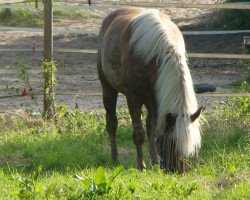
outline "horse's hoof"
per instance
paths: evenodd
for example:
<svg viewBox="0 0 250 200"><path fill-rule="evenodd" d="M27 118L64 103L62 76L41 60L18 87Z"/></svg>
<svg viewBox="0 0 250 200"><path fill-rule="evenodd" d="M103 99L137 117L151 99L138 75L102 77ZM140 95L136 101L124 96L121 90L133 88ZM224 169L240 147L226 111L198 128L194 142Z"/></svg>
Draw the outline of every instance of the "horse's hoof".
<svg viewBox="0 0 250 200"><path fill-rule="evenodd" d="M138 170L142 172L145 172L146 171L146 167L142 168L139 168L138 166Z"/></svg>
<svg viewBox="0 0 250 200"><path fill-rule="evenodd" d="M146 166L144 162L140 163L138 163L138 169L143 172L144 171L146 171Z"/></svg>

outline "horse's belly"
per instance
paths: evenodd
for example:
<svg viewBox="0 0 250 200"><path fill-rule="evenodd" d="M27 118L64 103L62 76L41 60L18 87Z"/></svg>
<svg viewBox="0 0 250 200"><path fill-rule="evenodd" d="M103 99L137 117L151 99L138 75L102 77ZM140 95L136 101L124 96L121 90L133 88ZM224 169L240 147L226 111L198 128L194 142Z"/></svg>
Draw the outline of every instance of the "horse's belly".
<svg viewBox="0 0 250 200"><path fill-rule="evenodd" d="M132 68L136 68L136 66L131 67L122 65L123 66L114 66L110 65L104 65L103 67L103 71L106 79L112 87L116 89L119 92L125 95L126 96L131 95L135 95L142 98L143 99L148 99L148 96L152 96L154 93L154 83L155 82L145 76L149 73L145 72L145 68L144 71L131 69ZM150 73L152 78L153 74Z"/></svg>
<svg viewBox="0 0 250 200"><path fill-rule="evenodd" d="M112 67L107 67L107 65L103 71L106 79L113 88L124 94L126 93L126 90L123 78L122 77L122 72L117 70L112 69Z"/></svg>

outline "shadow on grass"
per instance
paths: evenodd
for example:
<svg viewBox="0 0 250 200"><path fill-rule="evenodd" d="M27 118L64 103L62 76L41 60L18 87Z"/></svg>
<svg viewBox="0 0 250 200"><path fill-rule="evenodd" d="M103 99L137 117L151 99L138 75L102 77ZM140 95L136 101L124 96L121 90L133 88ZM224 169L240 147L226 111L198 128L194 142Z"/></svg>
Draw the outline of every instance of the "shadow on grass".
<svg viewBox="0 0 250 200"><path fill-rule="evenodd" d="M41 166L45 170L50 170L57 171L62 173L84 168L103 166L110 168L114 168L119 164L113 162L111 158L110 147L108 137L102 121L99 127L98 122L94 122L93 126L98 125L93 130L89 130L82 128L77 128L74 130L66 129L61 132L54 126L50 127L39 126L27 129L18 133L16 132L7 132L5 136L2 135L2 139L0 139L0 168L5 169L10 172L9 168L14 170L16 169L25 172L25 171L29 172ZM134 145L132 141L132 135L130 127L120 127L117 132L117 143L120 159L120 163L126 167L135 166L136 168ZM84 124L77 124L80 126L84 126ZM4 137L7 138L4 142ZM89 125L91 127L91 120Z"/></svg>
<svg viewBox="0 0 250 200"><path fill-rule="evenodd" d="M1 134L0 141L0 167L7 173L14 171L29 172L41 166L43 170L56 171L63 173L80 169L93 167L104 166L113 169L118 165L113 163L111 158L109 142L104 123L104 117L100 116L80 115L74 123L72 119L64 121L64 125L52 126L43 125L27 128L21 128L22 131L11 131ZM207 128L204 132L202 140L203 140L202 147L200 153L200 159L206 161L202 165L212 157L221 157L221 154L227 155L240 150L244 151L244 149L247 145L248 141L247 136L247 130L241 129L230 130L225 134L219 134ZM136 167L136 156L135 147L132 138L132 130L127 123L119 126L117 133L117 143L120 162L125 168ZM150 164L146 140L144 146L144 151L147 164Z"/></svg>

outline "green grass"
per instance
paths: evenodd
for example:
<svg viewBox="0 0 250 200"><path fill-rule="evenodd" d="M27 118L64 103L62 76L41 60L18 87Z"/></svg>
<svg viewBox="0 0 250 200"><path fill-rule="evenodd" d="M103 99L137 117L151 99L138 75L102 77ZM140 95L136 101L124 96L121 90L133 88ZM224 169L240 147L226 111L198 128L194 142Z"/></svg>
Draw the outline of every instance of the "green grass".
<svg viewBox="0 0 250 200"><path fill-rule="evenodd" d="M228 9L220 11L220 15L217 20L213 23L213 27L214 29L223 30L248 30L250 27L250 12L247 10ZM250 2L249 0L226 0L225 3L238 2Z"/></svg>
<svg viewBox="0 0 250 200"><path fill-rule="evenodd" d="M239 80L228 84L225 86L231 89L235 92L248 92L249 94L250 90L250 65L249 60L246 60L245 62L247 70L246 69L246 73L242 79L243 80ZM247 53L249 53L248 51Z"/></svg>
<svg viewBox="0 0 250 200"><path fill-rule="evenodd" d="M42 10L38 10L18 9L12 9L10 13L4 9L0 9L0 25L5 26L29 27L42 27L44 22L43 21L43 12ZM87 19L93 17L98 17L98 14L88 10L55 10L53 11L54 15L54 19L56 20L73 19L71 18L78 19Z"/></svg>
<svg viewBox="0 0 250 200"><path fill-rule="evenodd" d="M243 80L237 81L229 84L225 87L228 87L234 91L237 92L250 92L250 73L248 73Z"/></svg>
<svg viewBox="0 0 250 200"><path fill-rule="evenodd" d="M45 123L38 117L30 116L24 113L17 117L0 116L0 199L19 198L23 197L27 199L249 199L250 195L249 147L250 115L250 108L246 105L241 103L243 99L233 99L223 104L218 104L216 113L205 115L209 125L203 124L202 147L198 166L184 175L174 174L165 174L160 168L151 166L146 143L144 149L146 161L148 168L146 172L140 172L136 169L135 148L133 143L128 112L124 109L118 110L119 125L117 139L120 162L124 167L118 167L112 162L109 150L109 144L107 134L105 130L105 120L103 111L97 111L90 113L81 113L77 110L64 117L59 117L57 124ZM64 116L64 111L61 111L60 115Z"/></svg>
<svg viewBox="0 0 250 200"><path fill-rule="evenodd" d="M29 27L41 27L43 24L43 16L41 12L37 12L24 9L12 9L10 14L4 9L0 9L0 25L5 26L10 26Z"/></svg>

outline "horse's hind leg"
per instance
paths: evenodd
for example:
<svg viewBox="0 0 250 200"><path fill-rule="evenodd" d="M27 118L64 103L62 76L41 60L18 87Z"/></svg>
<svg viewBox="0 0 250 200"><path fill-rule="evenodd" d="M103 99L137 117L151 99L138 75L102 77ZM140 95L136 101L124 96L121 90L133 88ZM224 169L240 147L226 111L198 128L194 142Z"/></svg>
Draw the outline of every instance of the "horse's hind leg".
<svg viewBox="0 0 250 200"><path fill-rule="evenodd" d="M118 161L118 157L116 141L116 133L118 122L116 114L116 105L118 94L117 90L114 89L109 83L106 79L102 69L101 56L100 50L98 50L97 61L97 68L99 79L100 79L103 91L103 101L104 107L106 111L106 128L108 132L110 140L111 146L111 153L113 161L117 162Z"/></svg>
<svg viewBox="0 0 250 200"><path fill-rule="evenodd" d="M131 116L133 128L133 140L136 146L137 154L137 163L138 169L143 171L146 167L145 163L144 163L142 147L144 141L145 135L142 124L141 119L141 111L142 105L140 102L133 98L127 97L127 101L129 110Z"/></svg>
<svg viewBox="0 0 250 200"><path fill-rule="evenodd" d="M118 92L110 86L106 85L105 87L103 84L103 101L106 112L106 127L109 135L111 146L111 153L113 161L117 162L118 161L118 157L116 141L116 132L118 123L116 113L116 104L117 100Z"/></svg>

